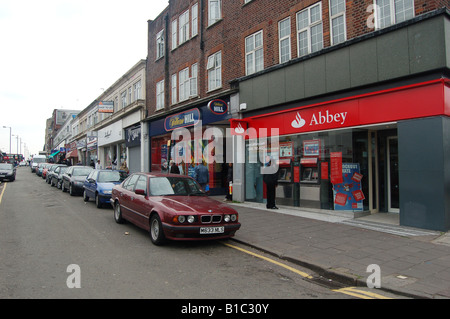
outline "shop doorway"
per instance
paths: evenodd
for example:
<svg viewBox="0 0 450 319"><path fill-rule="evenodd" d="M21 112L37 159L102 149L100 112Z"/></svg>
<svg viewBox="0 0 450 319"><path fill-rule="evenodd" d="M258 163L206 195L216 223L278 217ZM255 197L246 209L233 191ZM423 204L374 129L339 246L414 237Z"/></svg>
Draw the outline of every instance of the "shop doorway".
<svg viewBox="0 0 450 319"><path fill-rule="evenodd" d="M398 136L392 136L387 138L387 186L388 208L388 212L399 213L399 172L398 149Z"/></svg>

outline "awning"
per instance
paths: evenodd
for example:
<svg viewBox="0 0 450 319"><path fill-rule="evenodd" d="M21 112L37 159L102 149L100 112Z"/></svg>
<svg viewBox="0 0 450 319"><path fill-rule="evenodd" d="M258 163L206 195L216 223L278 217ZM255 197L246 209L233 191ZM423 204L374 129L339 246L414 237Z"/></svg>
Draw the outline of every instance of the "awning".
<svg viewBox="0 0 450 319"><path fill-rule="evenodd" d="M60 153L60 150L59 150L54 153L49 156L52 157L53 157L59 153Z"/></svg>
<svg viewBox="0 0 450 319"><path fill-rule="evenodd" d="M75 149L70 152L66 154L66 158L71 158L69 157L78 158L78 151L79 150Z"/></svg>

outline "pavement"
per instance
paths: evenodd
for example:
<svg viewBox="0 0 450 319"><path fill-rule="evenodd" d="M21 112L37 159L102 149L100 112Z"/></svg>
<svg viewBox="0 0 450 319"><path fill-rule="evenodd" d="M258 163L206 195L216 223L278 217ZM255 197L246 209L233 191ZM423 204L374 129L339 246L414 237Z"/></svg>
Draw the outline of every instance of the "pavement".
<svg viewBox="0 0 450 319"><path fill-rule="evenodd" d="M367 287L368 280L373 284L374 265L379 266L381 276L380 289L386 291L408 297L426 299L432 298L441 299L450 299L450 234L408 227L399 226L399 214L378 213L358 218L344 212L316 210L279 206L278 210L265 209L265 204L247 202L243 203L226 202L239 212L239 219L242 226L232 239L280 258L307 268L318 275L345 285ZM222 201L224 197L215 197L215 199Z"/></svg>

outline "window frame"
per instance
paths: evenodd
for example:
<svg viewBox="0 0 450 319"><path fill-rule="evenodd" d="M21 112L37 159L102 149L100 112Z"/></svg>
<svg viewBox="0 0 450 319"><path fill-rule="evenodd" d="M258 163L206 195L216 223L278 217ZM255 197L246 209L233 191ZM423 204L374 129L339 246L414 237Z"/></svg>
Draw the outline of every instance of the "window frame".
<svg viewBox="0 0 450 319"><path fill-rule="evenodd" d="M298 57L304 56L321 50L324 46L323 35L323 22L322 3L318 2L296 13L296 23L297 43L297 47ZM313 50L313 44L312 42L313 38L312 33L312 29L320 25L321 29L321 41L317 43L321 43L321 47L317 50ZM307 40L308 44L306 53L301 53L300 42L301 42L299 38L301 33L307 32ZM307 12L308 18L308 25L300 29L299 22L299 15L304 13ZM320 19L316 20L318 21L311 22L311 12L315 7L319 7Z"/></svg>
<svg viewBox="0 0 450 319"><path fill-rule="evenodd" d="M248 75L256 73L260 71L264 70L264 35L263 30L260 30L246 37L244 42L245 58L245 71L246 75ZM262 51L262 65L257 64L256 60L257 54L257 53L261 51ZM250 40L248 39L252 39L253 49L248 51L247 50L247 40ZM261 40L261 44L258 46L256 46L256 36L260 34ZM252 58L252 63L251 67L254 68L251 70L249 69L250 65L249 66L248 59L250 55Z"/></svg>
<svg viewBox="0 0 450 319"><path fill-rule="evenodd" d="M164 109L164 79L156 83L156 110L159 110Z"/></svg>
<svg viewBox="0 0 450 319"><path fill-rule="evenodd" d="M208 56L207 62L208 84L208 92L218 89L222 88L222 51L218 51ZM211 83L215 83L215 85L211 87ZM214 79L212 79L212 76L214 76Z"/></svg>
<svg viewBox="0 0 450 319"><path fill-rule="evenodd" d="M283 19L278 22L278 27L279 47L279 63L281 64L286 62L292 59L291 40L291 18L290 16ZM285 61L282 60L282 42L286 40L287 38L288 42L288 49L289 55L287 60ZM288 30L289 28L289 34L282 37L281 32L281 23L282 23L288 20L288 24L289 24Z"/></svg>
<svg viewBox="0 0 450 319"><path fill-rule="evenodd" d="M329 4L330 28L330 37L331 45L334 45L345 42L347 39L347 35L346 14L346 1L344 0L335 0L338 1L343 1L344 3L344 7L343 11L339 11L339 12L333 15L332 14L332 1L334 0L329 0ZM341 17L342 16L343 17L344 35L344 39L337 42L335 41L334 36L335 36L333 28L334 28L333 23L333 21Z"/></svg>
<svg viewBox="0 0 450 319"><path fill-rule="evenodd" d="M163 29L157 33L156 38L156 60L160 59L160 58L164 57L165 53L165 44L164 33L164 29Z"/></svg>

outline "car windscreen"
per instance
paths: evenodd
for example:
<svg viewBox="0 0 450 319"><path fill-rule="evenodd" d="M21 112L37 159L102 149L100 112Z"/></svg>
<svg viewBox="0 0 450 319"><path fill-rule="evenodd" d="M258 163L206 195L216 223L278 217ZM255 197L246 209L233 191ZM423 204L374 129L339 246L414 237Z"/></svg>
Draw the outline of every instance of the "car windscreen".
<svg viewBox="0 0 450 319"><path fill-rule="evenodd" d="M7 170L11 170L13 169L13 165L11 164L4 163L0 163L0 169Z"/></svg>
<svg viewBox="0 0 450 319"><path fill-rule="evenodd" d="M74 168L73 171L73 176L86 176L90 174L92 170L93 169L85 168Z"/></svg>
<svg viewBox="0 0 450 319"><path fill-rule="evenodd" d="M125 173L117 171L106 171L104 172L99 172L98 182L100 183L115 182L121 182L127 177Z"/></svg>
<svg viewBox="0 0 450 319"><path fill-rule="evenodd" d="M201 190L199 185L192 179L188 178L176 177L154 177L150 179L150 195L156 196L177 195L187 196L188 195L202 195L204 194Z"/></svg>
<svg viewBox="0 0 450 319"><path fill-rule="evenodd" d="M33 163L44 163L46 162L46 158L33 158Z"/></svg>

